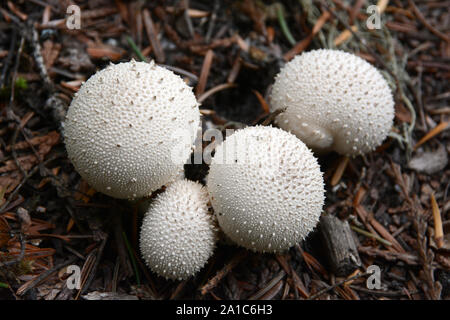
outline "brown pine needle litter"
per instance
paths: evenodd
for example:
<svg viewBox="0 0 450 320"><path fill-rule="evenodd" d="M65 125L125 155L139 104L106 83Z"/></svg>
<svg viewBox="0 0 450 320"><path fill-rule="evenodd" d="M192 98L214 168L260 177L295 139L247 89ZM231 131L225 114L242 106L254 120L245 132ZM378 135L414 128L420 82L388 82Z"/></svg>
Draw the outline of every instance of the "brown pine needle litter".
<svg viewBox="0 0 450 320"><path fill-rule="evenodd" d="M349 39L353 36L353 33L349 30L348 29L343 31L338 35L334 41L334 45L337 47L344 42ZM379 0L377 4L378 9L378 13L381 15L386 9L387 6L389 2L389 0ZM352 24L351 29L354 33L358 31L358 27L357 25L353 25Z"/></svg>
<svg viewBox="0 0 450 320"><path fill-rule="evenodd" d="M312 30L311 34L299 42L290 50L283 56L284 60L287 61L291 60L293 57L299 54L303 51L309 46L315 35L319 32L322 27L331 16L331 15L328 11L324 11L317 21Z"/></svg>

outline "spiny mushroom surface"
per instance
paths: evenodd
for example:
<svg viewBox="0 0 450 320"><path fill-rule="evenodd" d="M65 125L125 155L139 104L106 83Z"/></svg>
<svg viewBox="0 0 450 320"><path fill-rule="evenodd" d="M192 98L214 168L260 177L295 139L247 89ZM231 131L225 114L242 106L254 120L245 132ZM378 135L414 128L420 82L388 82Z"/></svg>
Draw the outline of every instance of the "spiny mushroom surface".
<svg viewBox="0 0 450 320"><path fill-rule="evenodd" d="M140 246L141 252L147 264L153 272L168 279L183 280L193 275L205 265L208 259L212 256L217 238L217 230L214 217L208 210L208 194L206 190L201 184L187 180L179 180L170 184L164 192L158 195L154 202L150 206L143 220L140 236Z"/></svg>
<svg viewBox="0 0 450 320"><path fill-rule="evenodd" d="M198 104L192 91L180 77L172 72L153 63L137 62L133 61L111 65L95 74L83 84L70 105L64 126L65 142L68 156L81 176L96 190L117 198L135 198L149 195L153 191L174 180L183 169L183 165L190 155L200 119ZM182 142L173 132L182 132L189 141Z"/></svg>
<svg viewBox="0 0 450 320"><path fill-rule="evenodd" d="M213 207L221 229L232 240L243 247L260 252L280 252L288 249L306 237L314 228L319 220L324 200L324 188L322 174L316 159L306 145L292 134L278 128L257 126L236 131L216 148L216 152L211 162L210 169L207 179L207 187Z"/></svg>
<svg viewBox="0 0 450 320"><path fill-rule="evenodd" d="M332 150L344 155L353 156L366 153L378 147L386 137L392 126L394 115L394 102L390 88L380 72L373 66L358 56L338 50L321 49L304 53L295 57L292 61L288 62L276 77L271 96L271 111L286 108L286 111L277 116L275 122L278 126L293 133L316 152L323 153Z"/></svg>

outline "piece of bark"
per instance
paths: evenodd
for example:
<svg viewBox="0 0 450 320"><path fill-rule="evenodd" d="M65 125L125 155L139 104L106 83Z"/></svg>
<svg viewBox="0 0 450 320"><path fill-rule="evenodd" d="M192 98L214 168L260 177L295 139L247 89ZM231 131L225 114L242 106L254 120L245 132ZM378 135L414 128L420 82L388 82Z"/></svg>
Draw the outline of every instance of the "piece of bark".
<svg viewBox="0 0 450 320"><path fill-rule="evenodd" d="M357 268L361 266L361 263L357 248L349 225L347 221L342 221L337 217L330 215L326 215L321 218L320 227L322 238L326 248L330 264L333 271L337 276L345 276L349 274Z"/></svg>

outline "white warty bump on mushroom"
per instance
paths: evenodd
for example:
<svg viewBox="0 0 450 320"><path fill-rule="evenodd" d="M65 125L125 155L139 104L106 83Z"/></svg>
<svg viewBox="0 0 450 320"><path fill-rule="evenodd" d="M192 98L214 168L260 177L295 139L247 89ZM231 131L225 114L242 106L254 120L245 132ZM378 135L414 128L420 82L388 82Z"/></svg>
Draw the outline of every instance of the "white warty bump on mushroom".
<svg viewBox="0 0 450 320"><path fill-rule="evenodd" d="M83 84L70 105L64 126L65 143L69 158L81 176L96 190L117 198L136 198L148 195L162 186L176 179L190 154L200 121L198 104L192 91L181 78L170 71L153 63L136 62L132 61L109 66L93 75L87 82Z"/></svg>
<svg viewBox="0 0 450 320"><path fill-rule="evenodd" d="M187 180L179 180L170 184L164 192L158 195L154 202L150 206L143 220L140 236L140 249L146 263L153 272L168 279L182 280L192 276L204 266L212 255L214 250L218 231L215 218L208 210L208 194L206 190L201 184Z"/></svg>
<svg viewBox="0 0 450 320"><path fill-rule="evenodd" d="M293 133L311 148L320 153L335 151L343 155L354 156L366 153L374 149L382 143L392 127L394 115L394 103L392 94L387 82L376 68L358 56L338 50L320 49L301 54L285 65L277 76L272 89L271 100L271 111L286 108L284 112L277 117L275 123L280 127Z"/></svg>
<svg viewBox="0 0 450 320"><path fill-rule="evenodd" d="M207 187L215 214L222 230L232 240L243 247L260 252L280 252L288 249L306 237L318 223L324 201L324 187L322 174L316 159L306 145L292 134L278 128L257 126L236 131L216 148L216 152L211 162L210 169L207 179Z"/></svg>

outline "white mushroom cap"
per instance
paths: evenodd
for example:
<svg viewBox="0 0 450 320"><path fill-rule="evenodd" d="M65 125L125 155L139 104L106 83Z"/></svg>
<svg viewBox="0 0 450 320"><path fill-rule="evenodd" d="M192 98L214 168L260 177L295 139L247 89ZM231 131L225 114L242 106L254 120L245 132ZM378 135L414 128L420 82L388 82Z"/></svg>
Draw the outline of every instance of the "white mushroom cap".
<svg viewBox="0 0 450 320"><path fill-rule="evenodd" d="M217 229L214 216L208 210L208 194L206 190L201 184L187 180L179 180L169 185L165 191L157 196L154 203L150 207L143 220L140 237L140 247L142 255L153 272L168 279L174 279L183 280L193 275L201 269L212 255L214 250L217 237Z"/></svg>
<svg viewBox="0 0 450 320"><path fill-rule="evenodd" d="M275 123L282 128L293 133L315 151L322 152L335 151L344 155L355 155L367 153L379 146L386 137L392 127L394 115L394 103L391 91L386 81L378 70L370 64L358 56L338 50L320 49L301 54L285 65L278 75L272 89L271 100L271 107L272 111L283 108L288 109L277 117Z"/></svg>
<svg viewBox="0 0 450 320"><path fill-rule="evenodd" d="M278 128L257 126L236 131L216 148L216 152L211 162L210 169L207 179L207 187L219 225L225 234L232 240L243 247L260 252L278 252L286 250L305 238L318 223L324 201L324 187L322 175L316 159L306 145L293 135Z"/></svg>
<svg viewBox="0 0 450 320"><path fill-rule="evenodd" d="M197 131L200 119L198 104L192 91L181 78L172 72L153 63L137 62L133 61L112 65L98 72L83 84L70 105L65 123L65 144L70 159L81 176L96 190L117 198L134 198L146 196L176 178L183 169L183 165L189 157ZM185 132L183 143L174 132Z"/></svg>

